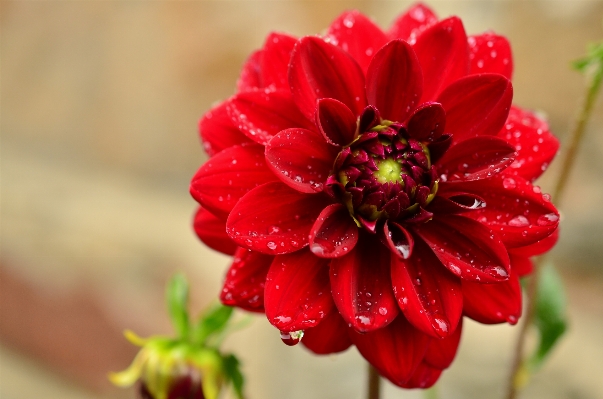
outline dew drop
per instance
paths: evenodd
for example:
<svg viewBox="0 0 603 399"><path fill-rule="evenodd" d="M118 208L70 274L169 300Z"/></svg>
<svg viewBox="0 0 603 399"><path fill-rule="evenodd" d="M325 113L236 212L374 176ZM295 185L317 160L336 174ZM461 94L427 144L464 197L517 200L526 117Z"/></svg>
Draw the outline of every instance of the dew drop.
<svg viewBox="0 0 603 399"><path fill-rule="evenodd" d="M304 334L304 330L297 330L299 331L288 332L280 331L280 335L281 339L286 345L290 346L294 346L298 344L301 340Z"/></svg>
<svg viewBox="0 0 603 399"><path fill-rule="evenodd" d="M384 307L380 307L378 310L379 314L383 316L387 314L388 312L386 308Z"/></svg>
<svg viewBox="0 0 603 399"><path fill-rule="evenodd" d="M556 223L559 219L558 215L557 215L553 213L549 213L541 216L537 219L537 224L540 226L547 226Z"/></svg>
<svg viewBox="0 0 603 399"><path fill-rule="evenodd" d="M507 225L514 227L524 227L529 225L529 221L526 217L522 215L518 215L508 221Z"/></svg>
<svg viewBox="0 0 603 399"><path fill-rule="evenodd" d="M266 245L269 249L274 250L277 248L277 244L274 242L271 241L266 244Z"/></svg>
<svg viewBox="0 0 603 399"><path fill-rule="evenodd" d="M506 189L512 189L516 188L516 183L514 179L512 178L505 178L503 181L503 187Z"/></svg>

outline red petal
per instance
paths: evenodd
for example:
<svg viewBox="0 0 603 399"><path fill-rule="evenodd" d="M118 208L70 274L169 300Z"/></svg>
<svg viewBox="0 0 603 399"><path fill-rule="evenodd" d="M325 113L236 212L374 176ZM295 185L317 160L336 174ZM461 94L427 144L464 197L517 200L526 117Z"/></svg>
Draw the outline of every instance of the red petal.
<svg viewBox="0 0 603 399"><path fill-rule="evenodd" d="M541 194L540 189L519 177L512 177L496 176L490 179L471 182L454 184L454 189L478 195L486 201L486 206L466 215L471 217L486 225L499 236L507 247L522 247L537 242L551 235L557 228L559 221L559 214L547 195ZM448 189L447 185L441 184L440 189Z"/></svg>
<svg viewBox="0 0 603 399"><path fill-rule="evenodd" d="M376 368L382 376L386 377L393 383L400 386L407 382L418 367L426 351L430 341L429 337L414 328L401 314L392 323L385 327L369 333L361 334L350 330L350 337L364 358Z"/></svg>
<svg viewBox="0 0 603 399"><path fill-rule="evenodd" d="M233 255L237 247L235 243L230 238L226 233L225 221L216 217L208 211L200 207L197 211L194 218L194 229L197 235L204 244L215 250L223 253L227 255Z"/></svg>
<svg viewBox="0 0 603 399"><path fill-rule="evenodd" d="M522 302L521 289L518 276L512 269L508 280L493 284L483 284L465 281L462 281L462 285L464 298L464 313L469 317L481 323L488 324L495 324L507 322L511 324L515 324L521 315L522 309Z"/></svg>
<svg viewBox="0 0 603 399"><path fill-rule="evenodd" d="M513 72L513 61L510 44L506 38L492 33L485 33L480 35L470 36L468 40L471 64L470 74L491 73L501 74L510 80Z"/></svg>
<svg viewBox="0 0 603 399"><path fill-rule="evenodd" d="M326 143L320 134L304 129L287 129L279 133L270 141L266 147L265 155L268 165L277 176L287 185L298 191L306 193L314 193L322 191L324 183L333 167L333 162L337 154L337 148Z"/></svg>
<svg viewBox="0 0 603 399"><path fill-rule="evenodd" d="M439 369L444 369L449 367L456 355L462 332L462 317L456 329L452 335L442 339L432 339L430 342L423 362L432 367Z"/></svg>
<svg viewBox="0 0 603 399"><path fill-rule="evenodd" d="M490 229L478 222L463 216L451 215L442 215L442 216L422 225L413 227L418 234L429 246L442 263L452 272L463 279L485 282L495 282L507 279L510 266L507 250L499 238L493 234Z"/></svg>
<svg viewBox="0 0 603 399"><path fill-rule="evenodd" d="M428 207L429 212L436 214L455 214L469 212L486 206L485 200L478 196L473 194L458 192L445 192L435 197Z"/></svg>
<svg viewBox="0 0 603 399"><path fill-rule="evenodd" d="M212 156L227 148L245 143L251 142L232 122L227 112L228 101L226 101L208 111L199 122L199 129L204 148L207 153Z"/></svg>
<svg viewBox="0 0 603 399"><path fill-rule="evenodd" d="M326 141L332 144L343 146L350 144L354 138L356 130L356 117L345 104L333 99L327 98L318 100L316 120L316 126L318 126Z"/></svg>
<svg viewBox="0 0 603 399"><path fill-rule="evenodd" d="M494 74L484 74L482 75L472 75L459 80L445 89L440 95L438 99L446 111L446 133L452 134L455 143L475 136L488 135L495 135L503 126L510 109L513 93L511 82L502 76Z"/></svg>
<svg viewBox="0 0 603 399"><path fill-rule="evenodd" d="M425 30L417 39L413 47L422 69L424 85L421 102L437 99L438 94L453 82L467 75L469 71L469 53L466 34L460 18L450 17Z"/></svg>
<svg viewBox="0 0 603 399"><path fill-rule="evenodd" d="M359 115L366 104L364 89L364 76L358 64L343 50L317 37L303 37L298 43L293 52L289 72L289 82L292 95L294 100L303 114L310 120L314 120L317 100L323 98L332 98L343 102L355 115Z"/></svg>
<svg viewBox="0 0 603 399"><path fill-rule="evenodd" d="M263 50L258 50L251 54L245 63L243 67L238 81L237 82L237 91L243 91L252 90L258 88L263 88L260 63L261 61Z"/></svg>
<svg viewBox="0 0 603 399"><path fill-rule="evenodd" d="M440 103L428 102L420 105L410 116L407 129L410 137L420 141L424 141L433 142L439 139L444 132L446 120L445 112Z"/></svg>
<svg viewBox="0 0 603 399"><path fill-rule="evenodd" d="M559 147L559 141L550 132L547 124L530 111L526 111L516 107L512 107L506 122L503 128L497 135L506 140L514 146L517 154L514 161L509 168L505 170L504 174L511 176L516 175L532 181L539 177L546 169L558 151Z"/></svg>
<svg viewBox="0 0 603 399"><path fill-rule="evenodd" d="M533 264L530 258L516 255L510 252L511 267L518 276L518 277L522 277L532 273L533 269Z"/></svg>
<svg viewBox="0 0 603 399"><path fill-rule="evenodd" d="M309 349L316 354L329 354L342 352L349 348L352 344L351 340L348 334L348 327L347 325L336 309L332 309L316 327L310 328L305 331L303 338L301 342Z"/></svg>
<svg viewBox="0 0 603 399"><path fill-rule="evenodd" d="M329 261L315 256L308 250L302 250L291 254L276 256L267 275L264 304L268 321L281 331L291 332L316 326L333 307L329 282Z"/></svg>
<svg viewBox="0 0 603 399"><path fill-rule="evenodd" d="M391 322L399 312L393 293L390 275L389 253L375 237L365 233L352 251L343 257L333 259L331 265L331 286L335 303L344 320L356 330L360 332L367 332L382 328Z"/></svg>
<svg viewBox="0 0 603 399"><path fill-rule="evenodd" d="M504 170L513 162L514 158L515 149L504 140L496 137L486 136L479 136L470 138L450 148L438 162L438 173L445 176L445 182L479 180L488 178Z"/></svg>
<svg viewBox="0 0 603 399"><path fill-rule="evenodd" d="M391 264L391 274L395 296L406 318L418 329L425 333L439 338L447 336L454 332L462 313L462 293L459 279L449 272L423 243L417 242L415 246L415 250L411 259L401 260L396 257L392 257Z"/></svg>
<svg viewBox="0 0 603 399"><path fill-rule="evenodd" d="M232 265L226 275L220 298L223 304L230 306L236 306L246 310L257 312L264 312L264 288L267 274L274 257L265 255L242 248L238 248L236 252Z"/></svg>
<svg viewBox="0 0 603 399"><path fill-rule="evenodd" d="M253 188L264 183L277 180L276 176L270 171L265 162L262 147L258 145L249 145L230 147L211 158L201 167L191 181L190 191L192 196L204 207L217 216L225 218L240 198Z"/></svg>
<svg viewBox="0 0 603 399"><path fill-rule="evenodd" d="M325 40L341 48L351 55L357 62L365 73L373 55L387 42L387 38L384 32L368 18L356 10L343 12L330 26L326 35Z"/></svg>
<svg viewBox="0 0 603 399"><path fill-rule="evenodd" d="M233 209L228 218L226 225L228 235L239 245L264 253L275 255L288 253L296 251L307 245L308 234L314 222L324 207L328 205L328 199L322 195L309 195L300 193L279 182L271 182L253 189L240 200Z"/></svg>
<svg viewBox="0 0 603 399"><path fill-rule="evenodd" d="M310 232L309 239L310 249L316 256L324 258L334 258L343 256L352 250L355 246L358 240L358 229L354 221L350 215L346 207L341 204L333 204L326 207L318 217Z"/></svg>
<svg viewBox="0 0 603 399"><path fill-rule="evenodd" d="M435 384L439 378L443 370L431 367L424 362L421 362L411 377L402 387L409 389L414 388L419 388L424 389L429 388Z"/></svg>
<svg viewBox="0 0 603 399"><path fill-rule="evenodd" d="M415 43L417 36L429 27L437 23L438 21L437 17L431 9L422 3L418 3L410 7L406 12L399 16L390 29L387 35L392 39L401 39L413 44Z"/></svg>
<svg viewBox="0 0 603 399"><path fill-rule="evenodd" d="M240 93L231 99L228 106L228 111L234 125L238 127L244 134L252 140L260 144L265 144L275 135L282 130L289 128L311 128L314 126L302 116L297 108L288 91L270 91L260 90Z"/></svg>
<svg viewBox="0 0 603 399"><path fill-rule="evenodd" d="M414 240L411 234L403 227L399 224L388 220L384 225L383 233L384 231L385 243L394 255L401 260L411 258L414 245Z"/></svg>
<svg viewBox="0 0 603 399"><path fill-rule="evenodd" d="M559 229L556 229L552 234L546 237L539 241L529 245L521 247L511 248L509 251L510 254L514 254L520 256L529 257L534 256L541 255L549 251L557 243L559 234Z"/></svg>
<svg viewBox="0 0 603 399"><path fill-rule="evenodd" d="M263 49L260 65L263 87L267 87L279 89L289 89L288 82L288 68L292 52L297 40L293 37L285 34L272 32L266 39Z"/></svg>
<svg viewBox="0 0 603 399"><path fill-rule="evenodd" d="M422 93L423 79L418 59L410 45L402 40L396 40L390 42L378 51L368 67L366 83L368 103L377 108L383 118L393 121L404 121L418 103Z"/></svg>

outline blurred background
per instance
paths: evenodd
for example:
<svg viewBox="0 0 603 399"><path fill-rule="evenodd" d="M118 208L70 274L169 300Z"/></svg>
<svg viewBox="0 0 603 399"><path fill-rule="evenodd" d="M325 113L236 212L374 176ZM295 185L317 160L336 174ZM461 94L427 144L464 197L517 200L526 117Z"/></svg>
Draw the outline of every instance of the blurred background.
<svg viewBox="0 0 603 399"><path fill-rule="evenodd" d="M192 309L199 311L217 296L229 258L206 249L195 237L190 225L195 203L188 194L188 182L205 159L196 129L198 119L215 102L232 95L243 60L274 30L301 36L321 32L345 9L360 9L385 29L411 2L400 1L0 1L1 254L0 259L0 395L1 399L62 398L132 398L135 392L111 387L106 372L125 369L136 351L121 335L126 327L142 335L171 332L163 302L164 283L174 271L185 271L193 284ZM603 397L603 211L603 101L599 99L580 150L580 157L564 199L561 239L553 254L566 283L570 317L570 331L526 391L525 398L597 399ZM586 43L603 39L603 0L483 1L429 1L439 16L460 15L469 34L491 29L510 38L513 47L515 103L544 112L563 143L583 98L584 78L571 70L568 63L584 54ZM363 398L365 364L354 348L341 355L317 358L299 346L290 349L281 343L278 334L263 317L256 317L251 327L230 337L227 347L240 355L247 378L248 398ZM440 381L441 398L500 398L504 389L517 328L467 323L457 360ZM420 398L420 392L399 390L387 383L384 398ZM540 183L549 192L559 168L558 159Z"/></svg>

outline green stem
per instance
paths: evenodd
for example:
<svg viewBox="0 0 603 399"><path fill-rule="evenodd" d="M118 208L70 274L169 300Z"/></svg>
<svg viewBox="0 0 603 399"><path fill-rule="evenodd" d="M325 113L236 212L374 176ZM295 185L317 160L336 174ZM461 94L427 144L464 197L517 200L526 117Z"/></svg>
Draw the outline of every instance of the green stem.
<svg viewBox="0 0 603 399"><path fill-rule="evenodd" d="M380 399L380 395L381 379L379 374L377 370L373 366L369 364L368 367L368 382L367 399Z"/></svg>
<svg viewBox="0 0 603 399"><path fill-rule="evenodd" d="M437 385L435 385L430 388L423 391L423 395L425 399L439 399L439 392L437 388Z"/></svg>
<svg viewBox="0 0 603 399"><path fill-rule="evenodd" d="M560 174L552 197L558 208L577 156L577 151L583 138L587 123L591 116L593 108L603 81L603 61L597 68L587 89L584 102L569 141L568 148L563 161ZM511 399L516 399L521 389L527 382L529 378L529 372L525 367L524 361L525 343L528 331L533 322L536 305L536 296L539 283L541 266L545 259L543 255L534 262L534 271L529 281L526 291L526 295L529 300L526 313L516 343L506 398Z"/></svg>

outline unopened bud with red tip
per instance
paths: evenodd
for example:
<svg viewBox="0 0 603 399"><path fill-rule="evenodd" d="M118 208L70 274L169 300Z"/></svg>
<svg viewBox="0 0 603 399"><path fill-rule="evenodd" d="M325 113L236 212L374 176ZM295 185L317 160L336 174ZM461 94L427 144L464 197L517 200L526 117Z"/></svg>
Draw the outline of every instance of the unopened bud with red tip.
<svg viewBox="0 0 603 399"><path fill-rule="evenodd" d="M145 339L139 337L131 331L127 330L124 335L133 344L142 347L130 367L120 373L110 373L109 378L116 386L127 387L139 382L139 399L217 399L224 385L231 383L238 398L242 399L243 376L240 372L237 358L231 354L222 354L217 347L224 337L227 325L233 309L219 305L210 309L201 316L196 324L191 326L186 308L188 301L188 284L183 276L177 275L171 280L167 290L168 307L172 321L178 333L178 338L156 336Z"/></svg>

